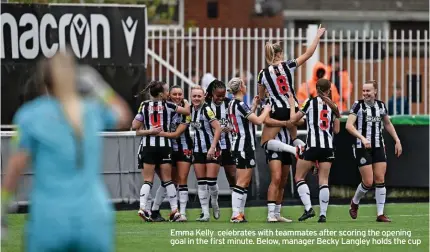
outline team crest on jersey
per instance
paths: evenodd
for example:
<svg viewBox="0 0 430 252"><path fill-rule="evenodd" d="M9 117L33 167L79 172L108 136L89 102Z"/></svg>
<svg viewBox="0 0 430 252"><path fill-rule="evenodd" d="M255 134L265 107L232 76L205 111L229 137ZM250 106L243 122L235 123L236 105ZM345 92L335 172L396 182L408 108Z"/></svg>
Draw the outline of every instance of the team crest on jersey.
<svg viewBox="0 0 430 252"><path fill-rule="evenodd" d="M366 162L366 160L363 156L360 160L361 165L362 164L365 164Z"/></svg>
<svg viewBox="0 0 430 252"><path fill-rule="evenodd" d="M191 121L191 115L187 115L189 116L186 116L186 123L190 123Z"/></svg>
<svg viewBox="0 0 430 252"><path fill-rule="evenodd" d="M222 127L224 127L228 126L228 120L224 118L223 118L220 120L219 121Z"/></svg>

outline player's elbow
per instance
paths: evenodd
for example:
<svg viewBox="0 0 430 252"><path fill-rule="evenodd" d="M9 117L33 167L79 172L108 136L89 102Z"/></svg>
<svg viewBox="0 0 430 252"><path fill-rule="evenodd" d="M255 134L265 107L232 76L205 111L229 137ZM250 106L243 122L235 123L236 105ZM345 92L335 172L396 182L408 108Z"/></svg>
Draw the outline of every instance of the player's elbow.
<svg viewBox="0 0 430 252"><path fill-rule="evenodd" d="M214 126L213 124L214 134L214 135L219 136L220 136L222 131L220 126L219 124L215 124Z"/></svg>
<svg viewBox="0 0 430 252"><path fill-rule="evenodd" d="M350 133L352 133L354 126L352 124L348 123L347 123L345 127L346 130Z"/></svg>
<svg viewBox="0 0 430 252"><path fill-rule="evenodd" d="M132 123L132 128L131 126L132 130L138 130L140 128L141 124L142 123L136 120L133 120Z"/></svg>
<svg viewBox="0 0 430 252"><path fill-rule="evenodd" d="M254 124L259 126L263 124L263 121L262 120L258 120L255 122L256 123Z"/></svg>
<svg viewBox="0 0 430 252"><path fill-rule="evenodd" d="M185 107L183 113L182 114L186 116L190 115L190 107L188 106L189 107Z"/></svg>
<svg viewBox="0 0 430 252"><path fill-rule="evenodd" d="M253 120L252 121L253 124L258 125L262 125L264 123L265 119L266 118L262 116L258 116L260 117L257 117Z"/></svg>

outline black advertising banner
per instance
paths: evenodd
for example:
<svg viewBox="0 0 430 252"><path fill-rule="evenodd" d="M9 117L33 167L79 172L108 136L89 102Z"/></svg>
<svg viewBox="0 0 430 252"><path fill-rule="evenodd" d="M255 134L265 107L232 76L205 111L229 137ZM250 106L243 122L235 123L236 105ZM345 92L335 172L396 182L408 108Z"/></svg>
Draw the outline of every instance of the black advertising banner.
<svg viewBox="0 0 430 252"><path fill-rule="evenodd" d="M1 74L1 105L2 109L1 124L10 124L17 109L29 98L38 95L34 82L35 63L41 58L53 56L56 52L69 46L80 63L84 63L94 66L114 89L120 95L124 98L132 109L137 108L140 101L133 96L145 86L147 33L146 10L145 5L107 5L51 4L47 5L39 4L1 4Z"/></svg>
<svg viewBox="0 0 430 252"><path fill-rule="evenodd" d="M395 144L388 132L384 131L384 138L386 147L387 163L387 169L385 179L386 186L390 188L429 188L429 147L427 139L429 139L429 125L402 125L396 124L395 128L402 144L403 154L397 159L394 148ZM345 130L345 122L341 122L341 129L338 135L335 136L335 160L332 165L329 178L329 185L347 186L355 189L361 181L360 173L353 155L352 145L354 142L354 137ZM256 156L259 174L259 199L267 199L267 192L270 182L270 171L266 162L265 152L261 147L257 147ZM312 197L318 197L318 181L317 177L309 174L306 179L311 192ZM284 197L289 198L289 192L291 187L290 178L288 178L288 183L285 189L285 193ZM293 165L293 174L295 174L295 165ZM300 136L301 140L305 140L304 136ZM257 142L261 141L258 137Z"/></svg>
<svg viewBox="0 0 430 252"><path fill-rule="evenodd" d="M1 4L2 29L1 40L1 54L2 64L29 63L41 57L51 57L59 50L64 50L68 45L80 61L92 65L114 65L118 66L131 65L145 65L146 45L146 9L144 5L60 5L52 4L48 5L30 4Z"/></svg>
<svg viewBox="0 0 430 252"><path fill-rule="evenodd" d="M384 137L386 149L387 163L387 168L385 180L385 184L389 187L429 188L429 157L428 159L429 147L428 142L422 139L429 139L429 125L423 125L416 126L410 125L394 125L402 144L403 153L398 159L395 155L395 144L389 133L384 130ZM335 154L336 158L330 173L330 183L337 185L346 185L355 186L359 184L361 180L360 174L352 152L352 145L354 138L345 130L345 123L341 123L341 130L335 141L336 150Z"/></svg>

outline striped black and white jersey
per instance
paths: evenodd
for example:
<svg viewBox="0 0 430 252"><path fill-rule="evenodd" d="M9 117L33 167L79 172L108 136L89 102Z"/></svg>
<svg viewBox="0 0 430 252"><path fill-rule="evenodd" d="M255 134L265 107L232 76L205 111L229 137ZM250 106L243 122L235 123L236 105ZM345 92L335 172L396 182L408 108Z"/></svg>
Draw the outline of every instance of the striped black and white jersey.
<svg viewBox="0 0 430 252"><path fill-rule="evenodd" d="M217 120L214 113L210 107L210 106L205 103L197 109L193 106L191 106L191 119L190 126L195 130L194 141L194 152L199 153L207 153L211 146L214 136L214 132L210 122Z"/></svg>
<svg viewBox="0 0 430 252"><path fill-rule="evenodd" d="M288 92L291 92L293 94L297 104L297 100L292 80L292 73L297 66L297 60L289 60L283 62L278 65L274 66L272 65L260 71L257 81L259 85L263 85L269 93L272 106L275 106L279 108L290 108L288 100Z"/></svg>
<svg viewBox="0 0 430 252"><path fill-rule="evenodd" d="M172 115L177 109L177 105L173 103L164 101L149 101L151 100L142 102L139 109L135 119L142 122L144 130L148 130L157 126L159 126L166 132L170 132L170 127ZM164 137L148 135L142 137L141 141L142 147L170 147L170 139Z"/></svg>
<svg viewBox="0 0 430 252"><path fill-rule="evenodd" d="M176 151L191 150L193 149L193 141L190 132L189 126L191 119L191 115L187 116L177 113L173 113L172 116L171 121L170 132L175 132L179 125L184 123L187 127L185 131L179 137L175 139L171 139L171 143L172 145L173 151L178 152Z"/></svg>
<svg viewBox="0 0 430 252"><path fill-rule="evenodd" d="M382 122L384 117L388 114L386 106L383 101L377 100L371 105L365 103L364 100L357 100L353 105L350 111L351 114L355 114L357 117L355 125L357 129L371 144L372 148L384 147L384 141L382 132L383 128ZM364 148L364 146L359 138L356 141L356 148Z"/></svg>
<svg viewBox="0 0 430 252"><path fill-rule="evenodd" d="M234 131L232 146L231 150L237 152L243 151L247 149L255 150L255 128L252 122L247 119L252 113L251 109L242 101L235 99L230 102L228 111L230 123L233 125Z"/></svg>
<svg viewBox="0 0 430 252"><path fill-rule="evenodd" d="M291 144L292 141L290 133L287 127L282 127L276 136L276 138L275 139L287 144ZM267 104L271 101L269 99L265 99L265 104Z"/></svg>
<svg viewBox="0 0 430 252"><path fill-rule="evenodd" d="M311 99L309 99L305 102L301 111L303 113L306 115L307 127L307 132L306 149L311 147L318 148L324 148L333 149L334 131L333 133L334 121L336 116L328 105L318 96Z"/></svg>
<svg viewBox="0 0 430 252"><path fill-rule="evenodd" d="M291 136L289 131L288 128L284 127L283 126L280 130L280 131L276 136L275 140L278 140L282 142L287 144L291 144L292 142Z"/></svg>
<svg viewBox="0 0 430 252"><path fill-rule="evenodd" d="M215 104L213 101L207 102L207 103L211 108L214 112L216 117L220 123L221 127L222 128L231 126L229 125L228 114L228 105L231 100L232 99L226 98L225 99L220 105ZM220 142L220 146L222 150L230 150L231 148L231 140L232 142L231 134L229 133L222 132L221 135Z"/></svg>

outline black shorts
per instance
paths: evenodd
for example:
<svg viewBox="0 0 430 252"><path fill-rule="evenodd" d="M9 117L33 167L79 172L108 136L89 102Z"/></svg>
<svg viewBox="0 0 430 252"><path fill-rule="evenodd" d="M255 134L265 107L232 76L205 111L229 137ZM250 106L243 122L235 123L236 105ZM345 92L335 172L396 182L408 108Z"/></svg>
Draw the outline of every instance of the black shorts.
<svg viewBox="0 0 430 252"><path fill-rule="evenodd" d="M281 161L282 165L292 165L292 156L290 153L284 152L278 152L267 150L266 151L266 163L268 164L273 160L277 160Z"/></svg>
<svg viewBox="0 0 430 252"><path fill-rule="evenodd" d="M255 151L251 149L243 151L237 152L239 151L232 152L232 155L235 161L236 167L238 169L254 168L256 166Z"/></svg>
<svg viewBox="0 0 430 252"><path fill-rule="evenodd" d="M282 121L286 121L290 119L290 108L282 107L280 108L273 104L272 105L272 109L270 113L270 117L277 120ZM295 107L295 111L298 112L300 108L296 107Z"/></svg>
<svg viewBox="0 0 430 252"><path fill-rule="evenodd" d="M354 154L358 167L360 167L373 164L374 163L382 162L386 162L387 158L386 157L385 147L381 147L377 148L368 149L362 148L353 148Z"/></svg>
<svg viewBox="0 0 430 252"><path fill-rule="evenodd" d="M335 149L310 147L310 148L305 150L303 154L303 158L301 159L308 161L314 161L312 162L318 161L319 163L328 162L332 163L335 159L335 155L334 150Z"/></svg>
<svg viewBox="0 0 430 252"><path fill-rule="evenodd" d="M171 148L169 147L140 147L139 153L138 156L138 169L142 169L144 164L160 165L165 164L170 164L172 163L171 154Z"/></svg>
<svg viewBox="0 0 430 252"><path fill-rule="evenodd" d="M227 149L223 150L222 149L220 160L220 165L223 166L235 165L236 164L231 152Z"/></svg>
<svg viewBox="0 0 430 252"><path fill-rule="evenodd" d="M179 162L185 162L192 163L192 150L180 150L178 151L174 151L172 154L172 161L174 166L176 166L176 163Z"/></svg>
<svg viewBox="0 0 430 252"><path fill-rule="evenodd" d="M207 153L203 153L193 152L193 164L205 164L212 163L219 164L220 154L218 151L217 153L219 153L214 155L218 158L215 159L212 159L208 160L207 157Z"/></svg>

